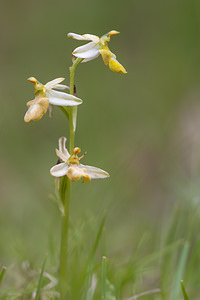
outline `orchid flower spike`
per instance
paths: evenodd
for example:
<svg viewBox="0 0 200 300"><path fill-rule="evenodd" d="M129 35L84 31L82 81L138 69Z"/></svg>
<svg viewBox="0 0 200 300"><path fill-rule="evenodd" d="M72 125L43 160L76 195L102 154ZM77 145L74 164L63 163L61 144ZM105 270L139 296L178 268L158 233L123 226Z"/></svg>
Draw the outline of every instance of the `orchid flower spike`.
<svg viewBox="0 0 200 300"><path fill-rule="evenodd" d="M46 83L45 85L41 84L36 78L32 77L31 76L28 80L28 81L34 83L35 97L33 100L27 102L28 110L25 115L24 120L27 124L28 123L32 120L37 121L41 119L44 114L46 114L48 107L52 105L63 106L74 106L82 104L82 100L78 98L73 95L67 94L67 93L54 90L52 89L64 90L69 88L68 86L60 84L64 79L65 78L58 78Z"/></svg>
<svg viewBox="0 0 200 300"><path fill-rule="evenodd" d="M92 179L105 178L109 177L109 174L105 171L101 169L91 166L80 164L80 160L86 153L80 157L78 157L78 155L81 151L81 149L77 147L73 149L73 153L71 156L65 146L66 142L67 139L65 137L61 137L60 139L59 137L59 149L60 150L56 149L56 153L59 158L64 162L60 163L52 167L50 170L51 175L55 177L61 177L66 175L72 182L76 181L82 178L83 178L83 182L90 182L91 180Z"/></svg>
<svg viewBox="0 0 200 300"><path fill-rule="evenodd" d="M98 36L90 34L79 35L79 34L72 33L68 33L68 37L71 37L77 40L79 40L92 41L88 43L75 49L72 54L76 57L81 58L84 60L81 62L86 62L92 60L96 58L101 54L102 58L106 66L107 64L111 70L117 73L127 73L127 72L123 66L117 61L116 56L115 54L111 52L107 45L110 40L110 37L119 33L118 31L113 30L99 38Z"/></svg>

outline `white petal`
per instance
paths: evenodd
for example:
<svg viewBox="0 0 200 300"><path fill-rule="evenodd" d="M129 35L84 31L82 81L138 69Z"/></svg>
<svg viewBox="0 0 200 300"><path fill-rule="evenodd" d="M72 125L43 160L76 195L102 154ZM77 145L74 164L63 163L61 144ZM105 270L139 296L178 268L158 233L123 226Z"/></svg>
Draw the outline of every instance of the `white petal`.
<svg viewBox="0 0 200 300"><path fill-rule="evenodd" d="M62 91L63 90L70 90L70 87L66 85L60 84L58 84L54 86L54 89L57 89Z"/></svg>
<svg viewBox="0 0 200 300"><path fill-rule="evenodd" d="M66 78L57 78L51 81L46 83L45 86L46 89L49 90L51 89L64 80Z"/></svg>
<svg viewBox="0 0 200 300"><path fill-rule="evenodd" d="M73 52L74 55L78 53L85 52L92 49L93 48L97 46L98 46L98 50L99 49L99 45L97 45L93 42L90 42L82 46L76 48Z"/></svg>
<svg viewBox="0 0 200 300"><path fill-rule="evenodd" d="M93 59L99 55L99 45L95 45L93 42L89 43L89 44L93 44L93 46L88 49L89 50L83 51L82 50L84 46L79 47L77 48L73 51L73 55L80 58ZM88 44L84 45L87 46Z"/></svg>
<svg viewBox="0 0 200 300"><path fill-rule="evenodd" d="M66 93L58 91L52 90L51 90L46 93L52 97L64 99L69 100L74 100L82 103L82 100L79 98L73 95Z"/></svg>
<svg viewBox="0 0 200 300"><path fill-rule="evenodd" d="M100 40L98 36L90 34L84 34L83 37L88 40L90 40L97 44L98 42L99 44L99 40Z"/></svg>
<svg viewBox="0 0 200 300"><path fill-rule="evenodd" d="M50 101L50 104L60 106L74 106L79 105L83 102L82 101L81 99L69 94L57 91L51 90L47 92L46 95Z"/></svg>
<svg viewBox="0 0 200 300"><path fill-rule="evenodd" d="M65 175L66 175L66 173L69 167L67 163L62 163L58 164L52 167L50 170L51 175L57 177L61 177Z"/></svg>
<svg viewBox="0 0 200 300"><path fill-rule="evenodd" d="M88 34L81 35L73 33L68 33L68 35L66 36L71 37L77 40L91 40L96 43L100 42L99 41L99 37L94 35Z"/></svg>
<svg viewBox="0 0 200 300"><path fill-rule="evenodd" d="M67 159L71 156L70 155L68 151L65 146L66 144L67 138L65 137L60 137L59 140L59 151L63 153L66 157Z"/></svg>
<svg viewBox="0 0 200 300"><path fill-rule="evenodd" d="M61 150L56 149L56 155L65 162L67 162L68 158L69 157L67 157L62 153L64 152L59 151Z"/></svg>
<svg viewBox="0 0 200 300"><path fill-rule="evenodd" d="M81 35L73 33L68 33L67 36L70 37L71 37L77 40L86 40L86 38Z"/></svg>
<svg viewBox="0 0 200 300"><path fill-rule="evenodd" d="M48 96L50 103L50 104L58 106L76 106L81 104L82 102L83 101L73 100L69 100L60 98L56 98L51 96Z"/></svg>
<svg viewBox="0 0 200 300"><path fill-rule="evenodd" d="M82 62L82 63L90 61L96 58L100 55L100 52L97 53L97 54L89 58L85 58Z"/></svg>
<svg viewBox="0 0 200 300"><path fill-rule="evenodd" d="M81 164L80 163L78 167L86 170L86 172L89 176L91 179L106 178L111 176L105 171L99 168L98 168L91 166Z"/></svg>

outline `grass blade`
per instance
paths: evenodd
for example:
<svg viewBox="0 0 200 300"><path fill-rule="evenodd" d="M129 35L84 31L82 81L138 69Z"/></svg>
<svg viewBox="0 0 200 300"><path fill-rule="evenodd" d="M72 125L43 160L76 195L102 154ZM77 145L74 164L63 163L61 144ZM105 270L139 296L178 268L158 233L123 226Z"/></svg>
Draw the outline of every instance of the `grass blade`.
<svg viewBox="0 0 200 300"><path fill-rule="evenodd" d="M0 287L2 282L2 281L6 271L6 267L4 266L3 265L0 275Z"/></svg>
<svg viewBox="0 0 200 300"><path fill-rule="evenodd" d="M104 226L106 217L106 213L105 211L101 222L99 228L94 244L92 249L90 253L86 263L84 272L83 273L83 277L85 277L85 276L88 271L88 269L90 266L96 252L100 239L101 238Z"/></svg>
<svg viewBox="0 0 200 300"><path fill-rule="evenodd" d="M101 237L105 222L106 217L106 213L105 211L99 228L95 242L92 250L90 255L90 259L92 259L94 256L96 252L97 247L99 243L100 237Z"/></svg>
<svg viewBox="0 0 200 300"><path fill-rule="evenodd" d="M107 258L104 256L103 255L102 262L102 266L101 281L101 300L105 300L106 294L106 262Z"/></svg>
<svg viewBox="0 0 200 300"><path fill-rule="evenodd" d="M170 299L172 300L176 300L180 297L179 296L181 289L180 284L180 280L182 279L188 255L189 249L189 244L190 243L186 242L183 247L181 253L178 266L177 271L175 275L174 284L174 288L172 289L172 293Z"/></svg>
<svg viewBox="0 0 200 300"><path fill-rule="evenodd" d="M39 279L36 293L35 300L38 300L39 299L39 295L42 283L43 277L43 275L47 259L48 255L46 254L43 262L40 275Z"/></svg>
<svg viewBox="0 0 200 300"><path fill-rule="evenodd" d="M92 249L90 252L85 265L82 275L82 279L84 282L84 280L88 281L88 285L90 286L91 282L91 273L93 273L93 268L94 268L93 264L93 260L98 246L99 244L100 238L101 238L104 227L106 216L106 211L105 211L99 227ZM87 299L89 297L91 297L87 295Z"/></svg>
<svg viewBox="0 0 200 300"><path fill-rule="evenodd" d="M182 290L184 296L184 300L189 300L189 298L187 294L185 289L183 280L180 281Z"/></svg>
<svg viewBox="0 0 200 300"><path fill-rule="evenodd" d="M94 293L96 288L97 283L97 279L95 275L96 274L93 274L91 282L91 285L87 292L86 296L86 300L92 300L93 298Z"/></svg>

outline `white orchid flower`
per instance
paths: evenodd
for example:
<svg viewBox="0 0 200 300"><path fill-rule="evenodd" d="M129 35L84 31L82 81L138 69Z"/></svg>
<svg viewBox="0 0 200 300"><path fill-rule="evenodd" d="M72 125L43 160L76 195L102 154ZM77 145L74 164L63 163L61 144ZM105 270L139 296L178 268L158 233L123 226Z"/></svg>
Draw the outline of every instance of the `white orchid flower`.
<svg viewBox="0 0 200 300"><path fill-rule="evenodd" d="M60 84L64 79L65 78L58 78L46 83L45 85L41 84L36 78L32 77L31 77L27 79L34 84L35 96L34 100L29 101L27 102L28 110L25 115L24 120L27 123L31 121L32 120L37 121L41 119L44 114L46 114L48 107L52 105L63 106L74 106L82 104L82 100L78 98L73 95L67 94L67 93L54 90L53 89L65 90L68 89L68 86Z"/></svg>
<svg viewBox="0 0 200 300"><path fill-rule="evenodd" d="M59 137L59 149L60 150L56 149L56 153L59 158L64 162L60 163L52 167L50 170L51 175L55 177L61 177L66 175L72 182L76 181L82 178L83 178L83 182L90 182L91 180L92 179L105 178L109 177L109 174L105 171L101 169L91 166L80 164L80 160L85 154L79 158L78 155L81 151L81 149L77 147L73 149L73 153L71 156L65 146L66 142L67 139L65 137L61 137L60 139Z"/></svg>
<svg viewBox="0 0 200 300"><path fill-rule="evenodd" d="M117 61L116 56L115 54L111 52L107 45L110 40L110 37L119 33L118 31L113 30L99 38L98 36L90 34L87 34L81 35L73 33L68 33L68 37L71 37L77 40L79 40L92 41L88 43L75 49L72 54L76 57L81 58L84 60L81 62L86 62L92 60L96 58L101 54L105 65L109 65L109 68L113 71L117 73L127 73L127 72L123 66Z"/></svg>

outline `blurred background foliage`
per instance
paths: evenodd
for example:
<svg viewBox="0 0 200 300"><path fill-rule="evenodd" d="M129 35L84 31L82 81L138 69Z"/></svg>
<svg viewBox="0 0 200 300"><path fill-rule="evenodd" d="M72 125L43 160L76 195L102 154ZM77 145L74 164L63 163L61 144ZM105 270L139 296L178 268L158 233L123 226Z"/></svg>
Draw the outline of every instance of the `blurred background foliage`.
<svg viewBox="0 0 200 300"><path fill-rule="evenodd" d="M88 153L82 163L98 166L110 172L110 179L83 184L79 182L73 184L73 195L71 205L71 223L76 227L84 229L85 219L92 227L101 220L104 210L107 210L105 246L107 257L122 257L125 261L132 252L138 240L145 234L147 242L140 253L152 253L158 250L164 239L175 204L184 216L182 231L172 240L187 239L193 243L200 237L191 233L193 229L187 226L193 218L192 212L199 210L200 196L200 87L200 2L196 0L170 0L166 1L154 0L123 0L46 1L28 0L11 1L1 0L0 37L0 103L1 107L0 130L0 206L0 264L10 265L27 260L40 267L44 255L50 247L56 255L51 257L52 264L56 264L56 256L59 250L59 232L60 224L58 210L49 195L54 193L53 180L49 173L49 169L57 160L55 150L60 136L68 136L68 128L65 118L60 110L55 107L53 119L49 119L47 114L38 122L24 123L23 118L26 111L26 101L33 99L33 86L25 80L34 75L42 84L57 77L65 77L69 83L69 73L68 69L71 64L71 51L81 43L67 37L68 32L96 34L100 36L113 29L120 31L120 35L112 37L109 47L128 71L127 75L118 75L109 70L102 61L101 57L78 67L75 80L78 94L85 102L78 108L78 127L75 144Z"/></svg>

